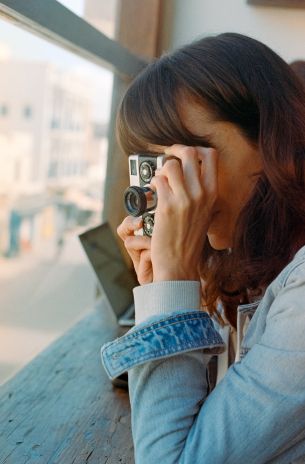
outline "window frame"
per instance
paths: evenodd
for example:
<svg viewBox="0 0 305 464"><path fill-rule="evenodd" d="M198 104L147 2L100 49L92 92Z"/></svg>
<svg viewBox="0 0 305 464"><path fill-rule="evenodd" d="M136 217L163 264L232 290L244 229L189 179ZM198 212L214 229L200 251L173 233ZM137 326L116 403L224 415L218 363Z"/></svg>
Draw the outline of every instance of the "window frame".
<svg viewBox="0 0 305 464"><path fill-rule="evenodd" d="M2 0L0 3L0 14L3 18L12 22L16 25L44 38L102 67L109 69L123 78L131 79L137 75L148 63L142 58L129 51L118 42L109 38L90 24L56 0L43 0L43 6L41 0Z"/></svg>

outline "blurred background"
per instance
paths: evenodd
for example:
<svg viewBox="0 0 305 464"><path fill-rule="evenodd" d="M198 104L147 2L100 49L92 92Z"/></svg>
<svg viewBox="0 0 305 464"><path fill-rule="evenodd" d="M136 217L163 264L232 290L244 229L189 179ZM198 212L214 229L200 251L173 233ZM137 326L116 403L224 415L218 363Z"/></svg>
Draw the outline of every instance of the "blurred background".
<svg viewBox="0 0 305 464"><path fill-rule="evenodd" d="M79 244L77 236L83 229L101 222L108 141L107 134L112 93L113 73L55 45L0 18L0 382L4 381L71 325L92 306L95 296L95 279ZM89 21L93 17L107 36L113 37L115 22L115 2L103 1L103 8L97 7L99 1L68 0L60 2Z"/></svg>
<svg viewBox="0 0 305 464"><path fill-rule="evenodd" d="M54 11L55 21L64 33L65 22L69 33L69 21L78 16L82 44L73 45L60 31L55 36L45 28L34 27L33 23L44 9L44 2L32 0L26 2L30 20L20 16L21 1L0 2L0 384L10 377L92 308L97 294L96 280L78 241L78 234L107 218L114 228L123 218L122 193L128 182L127 163L120 153L115 140L114 125L117 105L129 82L145 63L165 52L197 38L216 33L231 31L243 33L263 41L289 62L305 58L305 0L77 0L47 1ZM109 46L116 56L100 59L97 55ZM133 58L138 60L133 71L126 71ZM96 39L88 45L84 31Z"/></svg>

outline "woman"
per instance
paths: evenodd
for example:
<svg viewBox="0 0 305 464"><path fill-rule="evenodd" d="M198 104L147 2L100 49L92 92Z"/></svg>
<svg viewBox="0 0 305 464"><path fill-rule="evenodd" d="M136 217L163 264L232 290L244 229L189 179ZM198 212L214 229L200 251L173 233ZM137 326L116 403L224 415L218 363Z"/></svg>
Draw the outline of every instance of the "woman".
<svg viewBox="0 0 305 464"><path fill-rule="evenodd" d="M163 57L147 67L132 84L123 100L118 117L118 131L121 144L126 153L141 152L165 153L170 158L152 179L151 186L157 191L158 201L152 238L133 235L142 224L128 216L117 230L133 261L140 285L135 288L136 324L126 335L102 347L102 359L109 376L114 377L128 369L136 463L209 463L288 463L305 462L305 141L305 96L303 88L288 65L270 49L256 40L238 34L228 33L201 40ZM207 374L209 361L227 347L220 334L227 325L237 336L235 360L230 355L230 367L214 389Z"/></svg>

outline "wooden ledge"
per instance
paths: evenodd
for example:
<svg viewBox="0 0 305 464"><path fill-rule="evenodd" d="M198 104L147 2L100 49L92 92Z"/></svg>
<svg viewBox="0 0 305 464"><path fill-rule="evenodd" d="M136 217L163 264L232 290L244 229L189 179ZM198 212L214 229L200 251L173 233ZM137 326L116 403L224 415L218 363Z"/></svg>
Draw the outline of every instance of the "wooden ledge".
<svg viewBox="0 0 305 464"><path fill-rule="evenodd" d="M113 387L104 370L100 358L100 349L101 345L117 336L117 328L114 317L106 303L101 301L91 314L81 321L36 358L0 389L0 462L4 464L48 464L79 464L88 463L127 464L134 462L130 422L130 411L128 394L124 390Z"/></svg>

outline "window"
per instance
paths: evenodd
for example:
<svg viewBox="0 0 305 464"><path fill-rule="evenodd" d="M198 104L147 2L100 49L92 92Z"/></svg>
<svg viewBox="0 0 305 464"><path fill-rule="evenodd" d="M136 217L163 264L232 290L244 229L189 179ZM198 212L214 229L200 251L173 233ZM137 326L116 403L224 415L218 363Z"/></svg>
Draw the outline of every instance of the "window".
<svg viewBox="0 0 305 464"><path fill-rule="evenodd" d="M30 105L26 105L25 107L24 105L23 111L23 115L25 119L31 119L32 117L32 115L33 111L31 106Z"/></svg>
<svg viewBox="0 0 305 464"><path fill-rule="evenodd" d="M103 190L106 166L107 146L107 129L109 121L113 73L48 42L1 19L0 42L7 52L0 62L0 144L0 384L70 326L93 304L95 298L96 280L80 246L77 236L81 231L100 222L103 205Z"/></svg>
<svg viewBox="0 0 305 464"><path fill-rule="evenodd" d="M8 113L8 108L6 104L2 104L1 106L0 104L0 115L2 116L6 116Z"/></svg>
<svg viewBox="0 0 305 464"><path fill-rule="evenodd" d="M105 1L97 0L59 0L62 4L78 15L83 18L104 34L110 38L114 38L115 36L116 17L118 0L109 0Z"/></svg>

